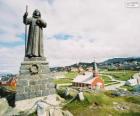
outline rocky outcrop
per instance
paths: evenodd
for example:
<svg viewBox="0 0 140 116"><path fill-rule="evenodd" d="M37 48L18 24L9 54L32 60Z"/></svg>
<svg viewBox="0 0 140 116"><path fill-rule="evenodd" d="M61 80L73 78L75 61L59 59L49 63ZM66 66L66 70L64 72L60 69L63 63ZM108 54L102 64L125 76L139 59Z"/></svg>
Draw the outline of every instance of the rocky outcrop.
<svg viewBox="0 0 140 116"><path fill-rule="evenodd" d="M46 98L42 100L37 103L37 108L36 106L37 114L39 116L74 116L68 111L63 111L62 108L63 105L62 104L64 101L64 99L57 95L51 95Z"/></svg>
<svg viewBox="0 0 140 116"><path fill-rule="evenodd" d="M37 112L37 116L74 116L68 111L63 111L62 108L65 100L58 95L56 94L52 94L54 95L49 95L45 97L39 98L30 99L26 100L18 101L16 104L16 109L20 110L21 111L22 109L22 115L26 115L29 116L27 115L34 113L32 112Z"/></svg>
<svg viewBox="0 0 140 116"><path fill-rule="evenodd" d="M3 116L7 111L9 107L6 99L2 98L4 99L0 99L0 116Z"/></svg>
<svg viewBox="0 0 140 116"><path fill-rule="evenodd" d="M129 110L129 108L126 103L123 103L113 102L113 108L116 110L121 111L125 110Z"/></svg>
<svg viewBox="0 0 140 116"><path fill-rule="evenodd" d="M52 94L54 95L50 95L46 97L30 99L26 100L18 101L17 106L14 108L10 107L8 104L6 99L5 98L1 99L0 100L0 116L27 116L35 112L37 112L37 116L74 116L68 111L64 111L62 110L63 104L63 103L65 100L58 95L56 94Z"/></svg>
<svg viewBox="0 0 140 116"><path fill-rule="evenodd" d="M0 116L10 116L19 115L18 111L15 109L14 109L8 105L7 100L5 98L1 98L3 99L0 99Z"/></svg>

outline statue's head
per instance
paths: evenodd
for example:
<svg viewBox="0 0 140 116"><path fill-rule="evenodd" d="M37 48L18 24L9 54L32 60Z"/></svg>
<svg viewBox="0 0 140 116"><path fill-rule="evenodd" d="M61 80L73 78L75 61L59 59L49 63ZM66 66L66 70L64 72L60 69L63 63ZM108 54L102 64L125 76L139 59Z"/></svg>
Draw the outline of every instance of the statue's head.
<svg viewBox="0 0 140 116"><path fill-rule="evenodd" d="M33 16L34 18L38 18L41 17L41 14L39 10L37 8L35 11L34 9Z"/></svg>

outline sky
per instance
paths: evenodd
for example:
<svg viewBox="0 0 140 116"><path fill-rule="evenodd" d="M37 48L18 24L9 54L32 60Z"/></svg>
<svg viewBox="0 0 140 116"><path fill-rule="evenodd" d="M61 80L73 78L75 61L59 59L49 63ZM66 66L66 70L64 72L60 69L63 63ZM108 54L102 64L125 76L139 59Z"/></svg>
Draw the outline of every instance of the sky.
<svg viewBox="0 0 140 116"><path fill-rule="evenodd" d="M131 7L127 7L127 3L133 1L131 0L71 0L0 0L0 72L7 72L18 73L21 62L23 62L24 58L25 28L25 26L22 21L23 15L25 12L26 5L28 5L28 9L29 17L32 16L32 12L36 9L39 9L42 15L42 19L44 19L47 23L47 28L44 29L44 42L45 54L50 67L59 66L64 66L80 62L92 62L95 60L99 62L103 61L109 58L118 57L136 57L140 56L140 13L139 0L132 0L137 3L137 7L133 8Z"/></svg>

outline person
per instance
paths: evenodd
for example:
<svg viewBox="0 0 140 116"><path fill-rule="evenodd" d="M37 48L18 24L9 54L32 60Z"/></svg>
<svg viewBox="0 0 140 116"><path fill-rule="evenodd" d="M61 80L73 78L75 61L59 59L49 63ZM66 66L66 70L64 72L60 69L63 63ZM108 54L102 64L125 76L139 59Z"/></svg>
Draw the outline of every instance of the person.
<svg viewBox="0 0 140 116"><path fill-rule="evenodd" d="M40 11L36 9L36 11L35 9L31 18L27 18L28 15L28 11L27 13L26 11L23 17L23 22L25 25L29 25L28 37L27 44L25 52L25 56L29 58L34 57L42 57L44 56L43 43L43 28L45 28L47 24L41 19L41 15Z"/></svg>

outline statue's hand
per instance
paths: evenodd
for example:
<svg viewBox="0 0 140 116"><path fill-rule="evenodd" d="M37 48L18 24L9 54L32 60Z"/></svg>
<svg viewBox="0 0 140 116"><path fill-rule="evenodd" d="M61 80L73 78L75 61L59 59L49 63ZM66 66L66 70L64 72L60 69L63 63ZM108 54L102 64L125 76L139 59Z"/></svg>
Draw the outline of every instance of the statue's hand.
<svg viewBox="0 0 140 116"><path fill-rule="evenodd" d="M46 27L46 23L45 22L44 23L42 19L38 19L36 22L36 23L39 27L44 28Z"/></svg>
<svg viewBox="0 0 140 116"><path fill-rule="evenodd" d="M28 12L25 12L24 17L27 17L28 16Z"/></svg>
<svg viewBox="0 0 140 116"><path fill-rule="evenodd" d="M37 19L36 24L40 25L41 21L42 20L38 20Z"/></svg>

